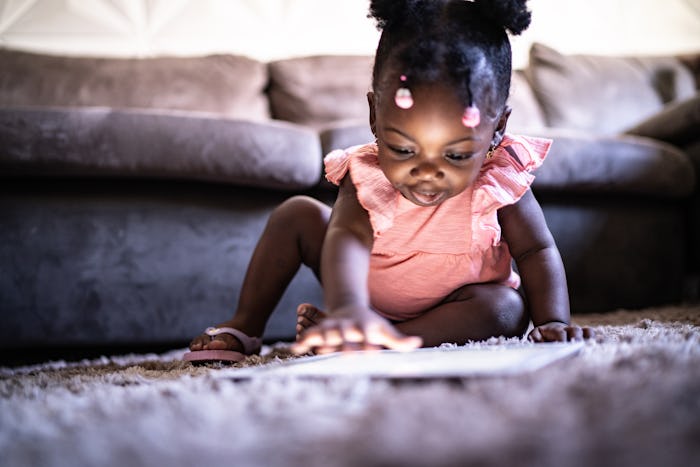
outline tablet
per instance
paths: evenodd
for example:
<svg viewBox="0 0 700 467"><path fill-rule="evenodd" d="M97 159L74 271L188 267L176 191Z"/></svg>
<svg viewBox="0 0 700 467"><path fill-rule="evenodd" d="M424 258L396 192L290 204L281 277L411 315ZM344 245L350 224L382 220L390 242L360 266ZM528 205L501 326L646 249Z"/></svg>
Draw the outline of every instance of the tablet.
<svg viewBox="0 0 700 467"><path fill-rule="evenodd" d="M242 368L231 371L227 376L236 379L289 376L314 377L358 376L385 379L398 379L458 378L478 376L495 376L528 372L533 371L579 352L585 344L581 342L547 343L468 347L443 347L419 349L406 352L391 350L361 351L305 357L279 362L274 362L263 366Z"/></svg>

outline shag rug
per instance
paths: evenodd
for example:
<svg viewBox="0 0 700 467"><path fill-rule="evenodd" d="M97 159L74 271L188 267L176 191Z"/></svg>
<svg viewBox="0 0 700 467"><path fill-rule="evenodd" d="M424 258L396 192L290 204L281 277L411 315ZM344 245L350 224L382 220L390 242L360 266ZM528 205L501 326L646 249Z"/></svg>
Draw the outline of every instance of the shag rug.
<svg viewBox="0 0 700 467"><path fill-rule="evenodd" d="M129 355L75 363L55 362L17 368L0 368L0 465L5 466L401 466L606 466L627 467L700 465L700 305L575 316L575 323L593 326L597 335L575 356L533 372L508 376L412 381L377 380L359 377L318 379L290 378L235 381L226 377L236 371L236 367L194 366L180 361L182 349L159 355ZM277 344L265 356L248 358L243 365L258 365L291 358L286 344ZM515 339L494 339L471 346L535 345Z"/></svg>

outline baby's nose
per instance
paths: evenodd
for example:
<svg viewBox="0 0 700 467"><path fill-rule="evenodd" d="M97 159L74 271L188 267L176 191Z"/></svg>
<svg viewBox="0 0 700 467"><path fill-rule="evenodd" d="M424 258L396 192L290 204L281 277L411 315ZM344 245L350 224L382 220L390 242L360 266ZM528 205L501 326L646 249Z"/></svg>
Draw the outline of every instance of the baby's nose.
<svg viewBox="0 0 700 467"><path fill-rule="evenodd" d="M444 176L444 174L436 164L429 162L424 162L417 165L411 169L410 173L412 177L422 180L442 179Z"/></svg>

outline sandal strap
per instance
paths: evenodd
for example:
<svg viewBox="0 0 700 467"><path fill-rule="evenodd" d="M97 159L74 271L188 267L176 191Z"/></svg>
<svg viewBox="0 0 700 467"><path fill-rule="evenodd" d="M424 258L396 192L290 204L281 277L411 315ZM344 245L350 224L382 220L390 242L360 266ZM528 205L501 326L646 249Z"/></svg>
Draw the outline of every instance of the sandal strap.
<svg viewBox="0 0 700 467"><path fill-rule="evenodd" d="M251 337L237 329L229 327L208 327L204 332L211 337L221 334L230 334L239 340L243 346L244 353L247 355L251 355L259 352L262 344L262 339L258 337Z"/></svg>

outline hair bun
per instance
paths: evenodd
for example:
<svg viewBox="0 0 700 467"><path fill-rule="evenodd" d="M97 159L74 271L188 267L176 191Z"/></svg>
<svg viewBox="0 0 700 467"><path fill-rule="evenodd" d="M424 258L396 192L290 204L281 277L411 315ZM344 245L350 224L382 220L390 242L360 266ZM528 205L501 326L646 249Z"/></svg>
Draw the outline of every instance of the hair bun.
<svg viewBox="0 0 700 467"><path fill-rule="evenodd" d="M377 21L377 28L382 29L390 27L409 24L419 28L423 26L425 19L435 17L435 12L440 10L447 4L453 2L471 2L480 15L494 24L500 26L514 35L518 35L529 27L531 20L531 13L527 8L527 0L371 0L368 17L373 18Z"/></svg>
<svg viewBox="0 0 700 467"><path fill-rule="evenodd" d="M422 27L426 17L432 18L434 15L431 10L438 11L446 1L426 0L371 0L368 17L373 18L377 21L377 28L382 29L390 27L409 24L415 27Z"/></svg>
<svg viewBox="0 0 700 467"><path fill-rule="evenodd" d="M388 0L383 1L379 0L371 0L368 17L373 18L377 21L377 27L381 29L385 28L388 24L397 19L398 17L403 15L403 2L399 2Z"/></svg>
<svg viewBox="0 0 700 467"><path fill-rule="evenodd" d="M527 8L527 0L472 0L475 6L483 16L494 23L499 25L514 35L518 35L529 27L531 20L531 13Z"/></svg>

